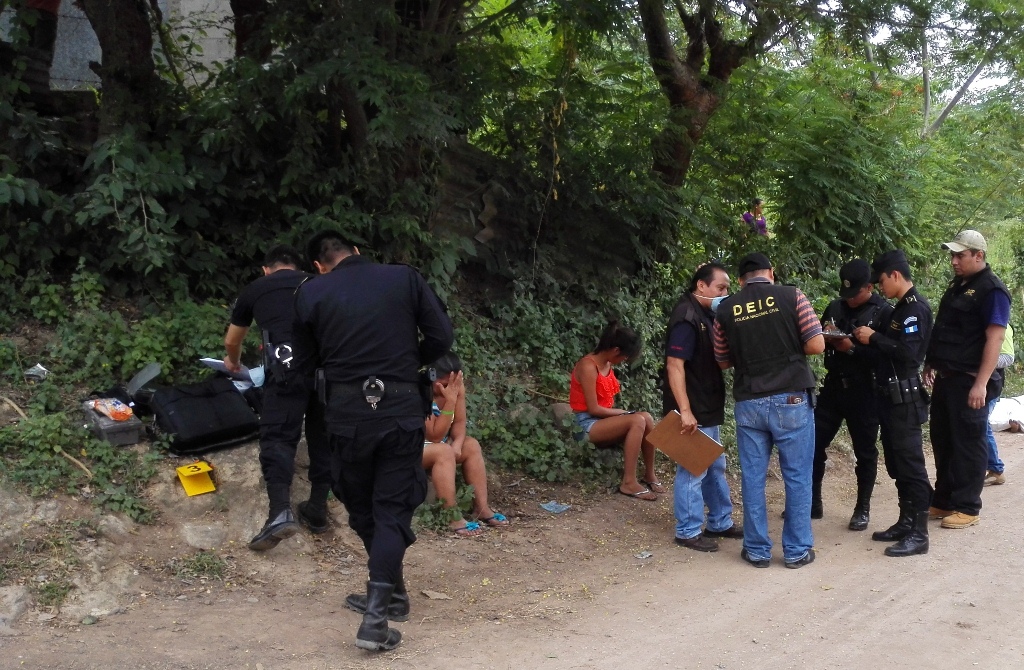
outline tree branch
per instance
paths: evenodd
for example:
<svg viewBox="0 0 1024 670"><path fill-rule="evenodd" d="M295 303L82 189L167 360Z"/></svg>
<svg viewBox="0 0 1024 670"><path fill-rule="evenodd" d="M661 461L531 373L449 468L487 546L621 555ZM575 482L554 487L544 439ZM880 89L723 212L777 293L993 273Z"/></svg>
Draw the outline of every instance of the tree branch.
<svg viewBox="0 0 1024 670"><path fill-rule="evenodd" d="M929 45L927 35L922 29L922 73L923 95L923 114L922 137L927 136L931 109L930 70L930 64Z"/></svg>
<svg viewBox="0 0 1024 670"><path fill-rule="evenodd" d="M971 85L989 63L997 48L1001 45L1003 40L999 40L987 51L973 71L957 91L953 97L945 106L936 119L926 130L923 135L924 138L932 137L940 128L948 116L966 93Z"/></svg>

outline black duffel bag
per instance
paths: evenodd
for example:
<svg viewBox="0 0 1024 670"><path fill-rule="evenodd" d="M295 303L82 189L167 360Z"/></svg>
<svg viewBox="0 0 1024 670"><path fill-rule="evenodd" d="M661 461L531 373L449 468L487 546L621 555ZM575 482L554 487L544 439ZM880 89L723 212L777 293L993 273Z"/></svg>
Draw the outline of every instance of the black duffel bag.
<svg viewBox="0 0 1024 670"><path fill-rule="evenodd" d="M155 424L158 434L169 434L173 436L170 445L170 451L180 454L195 454L230 446L256 438L259 430L258 418L242 395L228 378L216 377L200 383L177 387L162 387L155 390L149 404L155 416Z"/></svg>

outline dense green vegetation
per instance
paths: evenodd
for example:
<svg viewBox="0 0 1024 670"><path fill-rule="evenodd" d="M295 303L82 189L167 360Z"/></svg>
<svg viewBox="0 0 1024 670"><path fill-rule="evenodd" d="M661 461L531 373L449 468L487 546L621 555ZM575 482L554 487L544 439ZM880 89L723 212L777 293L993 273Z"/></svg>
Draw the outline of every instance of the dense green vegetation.
<svg viewBox="0 0 1024 670"><path fill-rule="evenodd" d="M993 239L992 261L1016 294L1024 287L1022 18L1020 7L999 0L899 2L790 3L532 1L340 3L322 7L287 0L235 18L239 56L217 66L204 65L187 34L157 24L144 3L107 3L142 15L144 30L102 31L104 16L84 1L111 64L136 52L157 55L102 69L98 105L67 112L26 84L27 43L36 15L16 1L8 46L15 55L0 82L0 334L40 325L57 333L41 357L58 382L28 389L20 374L29 365L14 336L0 336L1 381L34 399L28 424L0 430L0 454L9 471L39 470L24 459L37 453L62 477L29 479L39 490L82 486L80 471L31 431L65 431L62 400L76 389L105 387L128 378L150 359L163 363L166 382L189 378L197 355L219 356L228 305L273 242L297 243L325 226L343 231L377 260L414 263L449 302L470 379L472 425L494 461L544 479L597 478L615 461L575 442L549 418L548 402L566 396L570 366L593 344L606 317L619 316L646 336L646 356L622 374L627 406L660 409L656 380L665 317L695 264L714 256L731 264L744 251L763 249L776 261L783 279L801 286L821 311L834 292L836 268L843 260L897 246L907 249L926 294L937 299L948 271L938 244L965 227L979 228ZM739 216L752 196L765 199L771 237L753 238ZM118 471L144 472L142 462L111 465L108 490L117 492ZM55 444L74 454L81 434L62 432ZM97 446L83 443L87 465Z"/></svg>

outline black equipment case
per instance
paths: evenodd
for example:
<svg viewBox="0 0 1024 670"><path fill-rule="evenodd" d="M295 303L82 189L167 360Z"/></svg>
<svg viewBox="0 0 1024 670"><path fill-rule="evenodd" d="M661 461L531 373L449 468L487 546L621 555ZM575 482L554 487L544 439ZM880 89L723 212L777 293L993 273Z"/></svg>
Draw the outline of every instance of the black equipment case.
<svg viewBox="0 0 1024 670"><path fill-rule="evenodd" d="M242 395L227 377L215 377L200 383L177 387L162 387L155 390L149 404L155 415L155 424L159 433L173 435L169 450L181 454L196 454L241 443L256 438L259 430L258 418Z"/></svg>

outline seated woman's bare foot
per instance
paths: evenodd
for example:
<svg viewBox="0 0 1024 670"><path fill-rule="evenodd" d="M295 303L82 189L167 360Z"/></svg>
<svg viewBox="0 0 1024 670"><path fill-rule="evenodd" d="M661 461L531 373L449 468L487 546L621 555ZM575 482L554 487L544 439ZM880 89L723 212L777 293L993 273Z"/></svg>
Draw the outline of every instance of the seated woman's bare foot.
<svg viewBox="0 0 1024 670"><path fill-rule="evenodd" d="M456 536L463 537L474 537L484 533L483 529L477 521L467 521L461 518L450 523L449 528Z"/></svg>
<svg viewBox="0 0 1024 670"><path fill-rule="evenodd" d="M500 513L495 512L489 508L486 508L476 514L476 518L479 522L492 527L501 527L508 526L510 523L506 516Z"/></svg>

